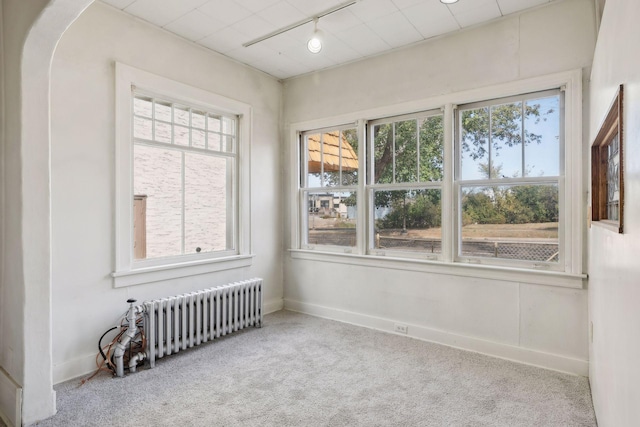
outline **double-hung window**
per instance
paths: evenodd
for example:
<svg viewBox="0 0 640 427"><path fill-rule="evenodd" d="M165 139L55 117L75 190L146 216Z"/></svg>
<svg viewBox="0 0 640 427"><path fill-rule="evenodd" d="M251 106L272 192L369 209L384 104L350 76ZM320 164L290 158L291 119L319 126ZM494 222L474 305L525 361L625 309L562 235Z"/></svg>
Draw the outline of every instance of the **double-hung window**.
<svg viewBox="0 0 640 427"><path fill-rule="evenodd" d="M457 113L456 157L457 225L457 260L486 263L558 268L564 257L560 226L562 185L564 181L562 157L564 144L563 101L562 91L553 90L459 106Z"/></svg>
<svg viewBox="0 0 640 427"><path fill-rule="evenodd" d="M441 231L442 211L441 207L443 172L443 114L439 111L375 120L368 123L368 189L370 228L369 251L376 254L392 253L396 256L424 256L435 259L442 252Z"/></svg>
<svg viewBox="0 0 640 427"><path fill-rule="evenodd" d="M424 102L431 108L421 112L404 114L401 106L388 107L391 114L385 117L379 108L342 117L358 126L319 127L331 122L318 120L318 128L298 129L300 177L298 182L299 228L294 234L294 249L321 251L324 260L332 252L352 254L348 262L376 265L385 257L397 268L421 269L471 275L500 273L510 280L518 269L529 269L518 280L534 280L546 284L551 276L559 285L578 286L582 277L582 182L580 157L581 151L581 79L578 71L464 93L445 95ZM314 259L312 251L293 255ZM533 277L530 270L541 270Z"/></svg>
<svg viewBox="0 0 640 427"><path fill-rule="evenodd" d="M357 192L359 178L358 136L357 129L350 125L301 133L301 158L300 195L303 227L302 246L306 248L321 247L339 249L348 252L357 245L357 219L358 215Z"/></svg>
<svg viewBox="0 0 640 427"><path fill-rule="evenodd" d="M250 265L250 213L248 153L251 109L245 104L181 83L121 64L116 64L116 270L113 274L116 287L158 281Z"/></svg>

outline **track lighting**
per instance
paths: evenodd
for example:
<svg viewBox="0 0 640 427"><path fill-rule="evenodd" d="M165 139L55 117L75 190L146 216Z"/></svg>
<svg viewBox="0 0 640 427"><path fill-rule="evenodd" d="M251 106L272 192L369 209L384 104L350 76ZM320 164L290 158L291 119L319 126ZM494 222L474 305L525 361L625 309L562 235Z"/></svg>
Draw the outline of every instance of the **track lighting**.
<svg viewBox="0 0 640 427"><path fill-rule="evenodd" d="M314 31L311 36L307 43L307 48L311 53L315 54L319 53L322 49L322 32L317 28L318 18L314 18Z"/></svg>

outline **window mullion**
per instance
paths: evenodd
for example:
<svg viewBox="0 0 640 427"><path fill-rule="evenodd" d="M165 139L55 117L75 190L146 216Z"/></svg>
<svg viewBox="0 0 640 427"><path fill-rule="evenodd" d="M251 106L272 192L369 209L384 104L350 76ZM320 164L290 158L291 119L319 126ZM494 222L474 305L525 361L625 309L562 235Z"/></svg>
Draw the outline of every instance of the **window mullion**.
<svg viewBox="0 0 640 427"><path fill-rule="evenodd" d="M185 214L186 208L185 203L186 199L185 188L185 152L181 152L181 194L182 198L181 207L181 254L185 255L185 232L186 228L185 223Z"/></svg>
<svg viewBox="0 0 640 427"><path fill-rule="evenodd" d="M452 104L446 104L444 107L443 128L444 126L443 169L443 178L441 194L441 211L442 217L441 222L442 238L442 258L444 262L452 262L454 259L454 253L458 245L454 241L458 233L453 230L458 228L458 222L459 215L456 208L459 204L454 202L454 198L457 193L455 189L454 166L456 159L454 155L454 138L456 135L454 128L457 122L454 118L456 113L456 107Z"/></svg>

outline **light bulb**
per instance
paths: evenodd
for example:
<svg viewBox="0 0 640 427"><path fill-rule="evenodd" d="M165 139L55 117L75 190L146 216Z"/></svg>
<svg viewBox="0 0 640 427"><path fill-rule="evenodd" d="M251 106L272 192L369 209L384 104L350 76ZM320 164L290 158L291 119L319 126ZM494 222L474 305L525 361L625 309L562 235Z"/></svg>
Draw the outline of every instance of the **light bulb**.
<svg viewBox="0 0 640 427"><path fill-rule="evenodd" d="M452 4L458 2L458 0L440 0L441 3L446 4Z"/></svg>
<svg viewBox="0 0 640 427"><path fill-rule="evenodd" d="M310 52L315 54L319 53L322 49L322 43L321 39L317 33L318 32L314 32L314 33L307 43L307 47Z"/></svg>

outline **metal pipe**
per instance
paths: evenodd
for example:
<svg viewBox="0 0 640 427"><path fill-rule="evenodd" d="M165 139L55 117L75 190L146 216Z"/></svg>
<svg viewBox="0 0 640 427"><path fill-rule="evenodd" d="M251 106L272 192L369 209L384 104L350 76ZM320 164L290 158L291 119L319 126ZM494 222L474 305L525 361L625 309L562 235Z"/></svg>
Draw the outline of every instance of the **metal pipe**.
<svg viewBox="0 0 640 427"><path fill-rule="evenodd" d="M147 357L146 353L142 352L139 352L130 359L129 364L129 372L132 373L136 372L137 363L143 360Z"/></svg>
<svg viewBox="0 0 640 427"><path fill-rule="evenodd" d="M135 336L136 334L136 325L137 311L133 304L137 301L134 299L126 300L130 305L127 315L128 327L122 338L116 344L116 348L114 352L114 362L116 366L116 374L119 378L124 376L124 365L123 358L126 351L126 347Z"/></svg>

